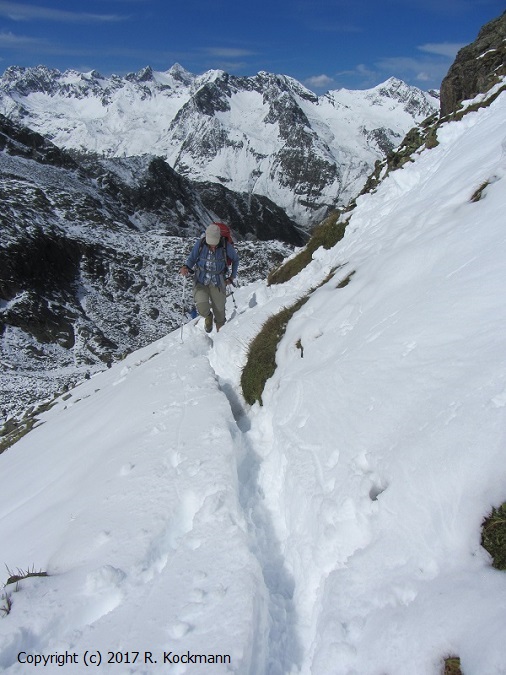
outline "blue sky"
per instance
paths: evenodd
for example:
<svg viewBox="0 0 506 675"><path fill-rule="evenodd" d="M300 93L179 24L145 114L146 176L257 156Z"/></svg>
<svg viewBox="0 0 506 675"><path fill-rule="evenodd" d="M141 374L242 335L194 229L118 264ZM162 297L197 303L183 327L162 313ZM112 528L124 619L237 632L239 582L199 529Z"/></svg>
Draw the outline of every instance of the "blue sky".
<svg viewBox="0 0 506 675"><path fill-rule="evenodd" d="M269 0L96 0L52 0L0 1L0 72L11 65L32 66L41 64L60 69L97 70L105 75L133 73L150 64L155 70L166 70L177 62L196 75L214 67L238 75L252 75L261 70L290 75L318 93L335 88L369 88L393 75L423 89L438 88L459 48L474 40L481 26L504 11L504 0Z"/></svg>

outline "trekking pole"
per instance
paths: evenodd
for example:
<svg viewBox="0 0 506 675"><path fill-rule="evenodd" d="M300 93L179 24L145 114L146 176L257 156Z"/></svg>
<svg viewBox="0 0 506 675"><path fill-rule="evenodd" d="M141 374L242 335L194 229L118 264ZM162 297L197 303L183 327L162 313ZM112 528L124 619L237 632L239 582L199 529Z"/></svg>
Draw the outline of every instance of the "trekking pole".
<svg viewBox="0 0 506 675"><path fill-rule="evenodd" d="M231 291L231 295L233 300L234 307L237 311L237 304L235 298L234 293L235 292Z"/></svg>
<svg viewBox="0 0 506 675"><path fill-rule="evenodd" d="M235 310L237 311L237 306L233 290L229 290L231 291L227 294L232 297ZM232 288L236 285L232 282L227 288Z"/></svg>
<svg viewBox="0 0 506 675"><path fill-rule="evenodd" d="M186 280L186 276L183 276L183 283L182 298L181 319L181 332L180 336L181 344L183 341L183 331L184 325L185 303L185 298Z"/></svg>

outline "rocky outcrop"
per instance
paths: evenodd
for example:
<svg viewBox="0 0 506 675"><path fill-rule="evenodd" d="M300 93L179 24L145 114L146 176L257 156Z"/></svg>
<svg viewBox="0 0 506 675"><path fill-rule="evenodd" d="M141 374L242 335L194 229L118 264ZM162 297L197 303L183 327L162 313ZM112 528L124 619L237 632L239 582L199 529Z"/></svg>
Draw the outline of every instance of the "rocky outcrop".
<svg viewBox="0 0 506 675"><path fill-rule="evenodd" d="M489 105L506 87L503 80L506 76L506 11L498 18L488 23L480 30L477 40L459 51L455 60L443 81L440 93L440 114L435 113L430 115L418 125L409 130L402 141L396 148L390 149L386 148L386 158L376 162L374 170L368 177L360 194L374 191L390 172L400 168L408 162L413 161L413 156L423 148L430 149L438 145L437 133L439 128L450 120L458 119L478 107ZM477 102L465 108L460 107L463 101L475 98L479 94L484 94ZM352 199L346 208L354 208L356 201ZM502 84L491 92L492 87L502 81Z"/></svg>
<svg viewBox="0 0 506 675"><path fill-rule="evenodd" d="M506 11L501 16L482 27L476 40L459 51L453 64L442 82L440 95L441 105L441 116L444 117L457 111L462 101L474 98L478 94L486 92L506 74Z"/></svg>

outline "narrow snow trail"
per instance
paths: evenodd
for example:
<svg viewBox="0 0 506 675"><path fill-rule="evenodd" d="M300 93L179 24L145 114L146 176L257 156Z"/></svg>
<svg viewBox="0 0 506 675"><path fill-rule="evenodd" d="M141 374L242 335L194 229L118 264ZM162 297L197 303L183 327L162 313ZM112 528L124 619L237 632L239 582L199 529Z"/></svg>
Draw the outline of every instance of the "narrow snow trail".
<svg viewBox="0 0 506 675"><path fill-rule="evenodd" d="M0 624L0 668L9 673L25 673L26 664L19 662L19 654L54 654L71 650L80 657L88 651L116 654L147 653L148 662L130 662L128 673L153 673L151 658L161 660L166 653L229 654L230 664L213 664L213 672L234 672L241 675L282 675L297 671L301 656L293 598L294 582L288 572L258 477L262 461L257 447L251 444L238 382L248 343L268 316L293 301L313 284L316 276L307 274L292 288L267 289L264 283L236 290L237 313L213 341L193 322L173 334L137 352L63 396L41 418L41 424L0 457L0 474L9 477L0 496L0 524L1 558L12 571L47 571L48 577L31 577L6 590L13 602L13 610ZM204 663L191 665L191 673L208 673ZM175 673L187 672L181 663L171 665ZM62 672L53 663L45 672ZM74 672L85 672L82 664L73 666ZM316 275L328 273L323 265Z"/></svg>
<svg viewBox="0 0 506 675"><path fill-rule="evenodd" d="M299 620L294 600L295 581L286 564L283 548L279 539L275 523L280 515L268 507L261 478L264 457L273 442L272 435L266 428L259 438L250 433L252 416L242 397L240 379L249 343L269 316L290 305L308 292L317 279L324 278L329 268L316 262L312 265L312 274L301 274L298 282L289 287L268 287L263 283L255 284L236 290L237 308L233 308L229 299L228 312L231 317L220 333L213 336L213 347L209 352L209 360L221 389L227 398L236 423L239 434L236 442L238 462L238 496L248 528L250 549L261 567L267 595L267 606L269 621L265 645L266 655L263 675L287 675L300 672L304 649L299 637Z"/></svg>
<svg viewBox="0 0 506 675"><path fill-rule="evenodd" d="M267 596L266 600L269 619L268 630L265 643L266 662L262 672L266 675L283 675L294 672L299 672L302 650L296 631L297 619L293 598L295 582L287 568L273 522L272 515L266 507L262 487L259 480L262 459L255 450L248 433L250 427L249 420L236 390L228 383L221 381L221 389L228 399L241 434L237 439L236 443L238 462L238 496L248 528L250 550L258 561L263 575ZM264 442L269 444L269 439L265 437Z"/></svg>

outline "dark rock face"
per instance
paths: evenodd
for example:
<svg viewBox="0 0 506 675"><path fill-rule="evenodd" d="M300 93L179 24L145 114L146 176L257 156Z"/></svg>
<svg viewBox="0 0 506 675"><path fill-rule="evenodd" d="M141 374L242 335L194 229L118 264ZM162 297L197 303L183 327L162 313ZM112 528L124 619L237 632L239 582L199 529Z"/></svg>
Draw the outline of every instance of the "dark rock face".
<svg viewBox="0 0 506 675"><path fill-rule="evenodd" d="M506 75L506 11L501 16L485 25L480 31L476 40L471 44L461 49L458 53L456 59L442 83L440 96L441 104L441 116L444 117L457 111L460 103L464 100L470 99L481 93L487 92L493 85L497 83L500 77Z"/></svg>
<svg viewBox="0 0 506 675"><path fill-rule="evenodd" d="M275 239L301 247L307 240L307 233L302 230L294 230L293 223L282 209L266 198L259 195L232 193L223 186L215 183L202 183L195 186L202 201L208 209L219 215L219 220L229 223L241 222L240 234L250 239L256 239L266 241Z"/></svg>
<svg viewBox="0 0 506 675"><path fill-rule="evenodd" d="M69 169L78 169L77 165L67 153L63 151L43 137L25 127L20 126L2 115L0 115L0 151L5 151L10 154L24 157L28 159L33 159L43 164L46 163Z"/></svg>

